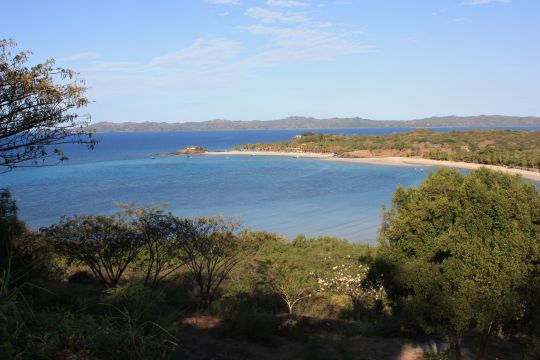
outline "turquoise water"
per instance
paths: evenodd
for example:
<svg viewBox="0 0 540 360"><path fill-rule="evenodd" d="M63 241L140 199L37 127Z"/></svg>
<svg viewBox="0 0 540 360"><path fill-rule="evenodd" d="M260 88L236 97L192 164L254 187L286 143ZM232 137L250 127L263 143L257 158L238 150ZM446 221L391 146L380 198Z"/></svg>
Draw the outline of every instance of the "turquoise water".
<svg viewBox="0 0 540 360"><path fill-rule="evenodd" d="M290 138L299 131L245 131L241 132L145 133L100 134L102 142L93 152L80 147L67 147L66 152L72 159L58 166L29 169L20 169L0 175L0 187L9 187L18 203L20 217L35 228L57 222L62 215L85 214L111 214L118 210L114 203L131 201L145 205L167 202L169 210L176 214L188 216L221 214L241 219L245 225L254 229L274 231L292 237L302 233L310 236L329 235L341 237L357 242L374 243L380 222L382 204L389 204L393 192L398 185L408 186L417 185L427 176L429 168L402 167L352 164L321 160L263 156L231 156L157 157L153 160L150 155L159 152L173 151L188 145L200 145L213 149L224 150L241 143L259 141L276 141Z"/></svg>

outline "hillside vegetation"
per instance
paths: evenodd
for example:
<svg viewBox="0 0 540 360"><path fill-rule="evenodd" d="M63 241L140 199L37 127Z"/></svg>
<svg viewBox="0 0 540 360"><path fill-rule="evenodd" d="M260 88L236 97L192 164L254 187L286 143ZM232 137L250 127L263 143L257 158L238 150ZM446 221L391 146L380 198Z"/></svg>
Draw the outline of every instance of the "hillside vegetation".
<svg viewBox="0 0 540 360"><path fill-rule="evenodd" d="M419 129L411 132L382 135L356 135L316 134L308 132L296 137L290 141L274 143L247 144L236 147L237 150L282 151L332 153L342 157L374 157L395 156L418 157L440 160L462 161L484 164L540 169L540 131L484 130L476 130L441 132L431 130Z"/></svg>
<svg viewBox="0 0 540 360"><path fill-rule="evenodd" d="M520 179L481 168L465 176L452 169L432 173L418 188L397 188L390 207L383 212L379 246L356 244L330 237L288 239L276 234L242 228L238 223L222 217L183 218L164 212L160 206L144 207L122 204L122 211L112 216L65 216L58 223L34 232L18 219L16 204L7 190L0 191L0 359L322 359L473 359L538 359L540 355L540 323L538 305L540 290L540 195L535 186Z"/></svg>

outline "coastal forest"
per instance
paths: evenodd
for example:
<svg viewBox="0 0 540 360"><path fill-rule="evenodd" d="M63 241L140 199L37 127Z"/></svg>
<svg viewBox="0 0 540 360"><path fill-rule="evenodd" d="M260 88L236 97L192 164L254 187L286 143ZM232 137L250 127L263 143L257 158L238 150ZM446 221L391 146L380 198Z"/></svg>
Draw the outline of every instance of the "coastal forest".
<svg viewBox="0 0 540 360"><path fill-rule="evenodd" d="M416 157L438 160L447 160L532 169L540 169L540 131L492 130L460 130L445 132L423 129L418 129L407 133L396 133L384 135L357 135L317 134L306 132L287 142L252 144L237 146L235 150L281 151L327 153L332 153L342 157L382 157L393 156Z"/></svg>
<svg viewBox="0 0 540 360"><path fill-rule="evenodd" d="M382 209L378 245L365 245L331 237L307 237L301 234L292 239L274 233L254 231L225 216L181 217L169 212L164 204L145 205L119 203L117 214L69 216L41 229L32 229L19 217L17 203L7 188L0 191L0 359L10 359L464 359L540 359L540 193L533 183L482 167L465 175L452 169L433 171L419 187L397 188L389 207ZM33 66L26 65L29 53L12 54L13 41L0 41L0 168L4 171L19 171L21 167L43 166L45 160L66 161L61 145L99 146L79 111L89 103L83 86L71 71L55 67L53 61ZM304 151L346 153L390 149L425 156L436 151L447 156L480 156L508 149L507 165L538 167L538 133L487 131L440 133L421 130L407 134L373 137L305 134L295 141L274 145L279 150L294 146ZM514 158L532 159L530 163L509 161Z"/></svg>

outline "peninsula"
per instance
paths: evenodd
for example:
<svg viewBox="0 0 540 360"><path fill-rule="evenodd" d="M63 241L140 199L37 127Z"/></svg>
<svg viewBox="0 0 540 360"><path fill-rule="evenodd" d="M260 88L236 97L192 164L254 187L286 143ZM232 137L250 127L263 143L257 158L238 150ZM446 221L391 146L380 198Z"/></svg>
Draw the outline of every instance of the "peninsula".
<svg viewBox="0 0 540 360"><path fill-rule="evenodd" d="M236 155L263 155L318 158L357 163L367 163L387 165L422 166L439 166L474 169L484 166L496 170L511 174L517 174L529 179L540 181L540 131L482 130L439 132L420 129L411 132L382 135L344 135L304 133L296 136L291 141L272 143L248 144L238 146L232 152L207 153L213 155L221 154Z"/></svg>

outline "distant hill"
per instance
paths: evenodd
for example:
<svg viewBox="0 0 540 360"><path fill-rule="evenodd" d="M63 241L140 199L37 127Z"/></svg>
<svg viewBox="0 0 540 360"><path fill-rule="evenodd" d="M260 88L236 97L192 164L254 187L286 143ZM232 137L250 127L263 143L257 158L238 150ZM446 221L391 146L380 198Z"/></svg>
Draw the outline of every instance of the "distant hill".
<svg viewBox="0 0 540 360"><path fill-rule="evenodd" d="M540 126L540 117L520 117L496 115L481 115L464 117L455 116L435 117L411 120L376 120L364 119L359 117L318 119L309 117L301 117L295 116L277 120L259 121L261 120L241 121L225 120L219 119L200 122L169 123L163 122L125 122L121 123L105 122L99 122L89 126L99 132L141 132L210 130L267 130L290 129L325 129L358 128L403 127L470 127L493 126Z"/></svg>

